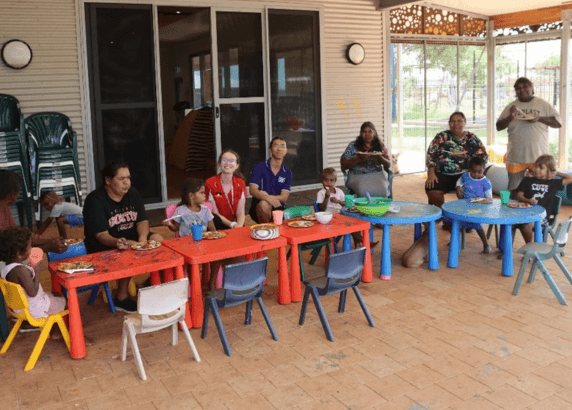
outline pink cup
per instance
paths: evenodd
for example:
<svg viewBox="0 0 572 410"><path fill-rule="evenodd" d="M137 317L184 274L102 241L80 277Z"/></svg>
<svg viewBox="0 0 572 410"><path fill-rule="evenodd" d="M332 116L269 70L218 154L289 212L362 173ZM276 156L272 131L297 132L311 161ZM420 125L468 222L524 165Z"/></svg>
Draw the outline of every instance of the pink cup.
<svg viewBox="0 0 572 410"><path fill-rule="evenodd" d="M273 218L273 222L277 225L281 225L283 221L283 211L281 210L274 210L276 211L272 211Z"/></svg>
<svg viewBox="0 0 572 410"><path fill-rule="evenodd" d="M29 258L30 262L30 265L33 267L37 265L42 260L43 256L43 250L40 248L35 247L31 249L31 253Z"/></svg>

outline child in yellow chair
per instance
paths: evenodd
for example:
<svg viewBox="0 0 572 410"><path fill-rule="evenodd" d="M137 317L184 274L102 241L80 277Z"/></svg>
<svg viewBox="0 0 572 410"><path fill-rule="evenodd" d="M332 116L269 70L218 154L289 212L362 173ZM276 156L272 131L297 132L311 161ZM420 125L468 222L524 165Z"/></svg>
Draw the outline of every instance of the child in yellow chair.
<svg viewBox="0 0 572 410"><path fill-rule="evenodd" d="M7 262L0 272L1 279L21 285L27 296L30 314L35 318L39 319L65 310L66 304L65 298L53 295L44 291L40 282L40 275L38 270L30 265L30 256L32 249L31 242L32 234L26 227L13 227L0 231L0 260Z"/></svg>

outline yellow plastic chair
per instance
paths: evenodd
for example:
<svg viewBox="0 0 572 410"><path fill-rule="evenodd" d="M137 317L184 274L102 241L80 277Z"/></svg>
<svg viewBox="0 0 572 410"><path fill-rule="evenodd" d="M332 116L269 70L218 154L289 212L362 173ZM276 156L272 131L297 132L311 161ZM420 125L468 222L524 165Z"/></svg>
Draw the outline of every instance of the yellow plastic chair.
<svg viewBox="0 0 572 410"><path fill-rule="evenodd" d="M26 320L33 326L40 328L40 335L28 360L24 369L26 371L32 370L35 366L51 330L52 326L57 322L69 352L70 348L70 337L66 326L64 322L63 317L68 314L68 310L61 311L44 318L36 319L29 313L27 296L22 287L18 284L6 281L0 278L0 288L10 312L17 320L10 333L0 352L1 354L5 354L15 337L23 321Z"/></svg>

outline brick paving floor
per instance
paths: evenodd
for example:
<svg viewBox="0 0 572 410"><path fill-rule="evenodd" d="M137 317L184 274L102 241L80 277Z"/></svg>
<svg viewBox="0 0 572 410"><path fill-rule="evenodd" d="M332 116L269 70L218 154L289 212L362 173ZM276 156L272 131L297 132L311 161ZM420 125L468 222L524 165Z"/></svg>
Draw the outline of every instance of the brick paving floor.
<svg viewBox="0 0 572 410"><path fill-rule="evenodd" d="M84 360L71 360L62 341L48 341L35 369L26 373L22 370L38 334L20 334L8 352L0 358L0 409L136 409L140 410L165 409L329 409L416 409L474 409L539 410L572 408L572 317L570 307L559 305L541 276L532 284L524 283L518 296L511 296L514 279L500 276L501 264L495 255L480 255L481 245L476 234L469 234L457 269L446 268L448 234L438 228L440 270L429 271L426 265L416 269L405 269L399 263L401 255L412 243L413 227L404 226L391 228L393 270L392 281L381 281L376 275L372 283L360 285L362 292L376 323L376 328L370 328L351 293L344 315L337 313L337 297L322 299L336 340L332 343L326 340L314 309L310 304L305 326L298 326L300 303L283 306L276 303L277 281L275 254L270 252L269 277L264 299L279 336L279 341L272 340L255 305L252 326L243 326L243 306L221 311L233 352L230 358L225 356L213 324L207 340L201 340L199 329L190 331L203 361L196 363L184 338L180 337L178 346L170 346L168 330L138 337L148 377L146 383L140 380L130 351L126 362L120 362L120 338L123 313L111 315L100 297L94 306L87 306L87 294L81 295L80 302L86 335L95 340ZM394 181L395 199L425 201L422 176L398 176ZM566 297L572 299L572 289L554 263L548 263L549 268ZM314 267L308 268L309 274L318 274L325 264L322 256ZM293 198L311 201L313 193L297 193ZM379 272L379 253L378 249L373 258L375 272ZM572 207L563 207L561 219L572 215ZM570 245L564 259L566 266L572 266ZM49 289L49 276L46 270L42 278L45 287ZM522 238L517 234L515 247L522 245ZM381 229L375 229L376 240L381 237ZM167 237L171 236L165 229L158 228Z"/></svg>

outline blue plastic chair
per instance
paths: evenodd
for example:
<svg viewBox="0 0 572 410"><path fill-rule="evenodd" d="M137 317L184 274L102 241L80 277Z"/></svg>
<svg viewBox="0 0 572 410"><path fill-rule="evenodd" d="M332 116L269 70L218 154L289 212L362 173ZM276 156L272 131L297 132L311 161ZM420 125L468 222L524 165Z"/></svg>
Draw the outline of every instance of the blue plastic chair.
<svg viewBox="0 0 572 410"><path fill-rule="evenodd" d="M256 299L273 339L279 340L262 300L263 287L266 276L268 257L263 258L241 263L227 265L224 270L223 283L222 288L207 293L205 300L204 316L201 336L204 340L207 336L208 326L208 317L211 310L222 345L227 356L232 356L232 352L219 314L219 308L230 307L246 303L245 325L251 324L251 317L253 300Z"/></svg>
<svg viewBox="0 0 572 410"><path fill-rule="evenodd" d="M319 297L336 293L340 293L338 312L344 312L347 293L348 288L352 288L370 326L375 327L373 320L358 289L364 264L366 248L362 247L357 249L332 255L327 264L324 276L304 282L305 287L305 292L299 320L299 325L304 325L309 296L312 295L313 300L323 328L326 334L328 340L333 342L334 338L332 333Z"/></svg>
<svg viewBox="0 0 572 410"><path fill-rule="evenodd" d="M572 284L572 276L560 258L560 255L566 246L569 232L572 221L572 217L567 220L559 224L555 234L550 227L547 228L554 240L554 244L531 242L520 248L517 252L524 255L521 266L513 290L512 294L516 296L518 294L525 270L527 268L529 260L532 258L533 262L528 279L528 283L533 283L537 269L540 268L543 276L558 300L563 305L569 305L545 266L544 261L553 258L561 269L568 281Z"/></svg>
<svg viewBox="0 0 572 410"><path fill-rule="evenodd" d="M116 311L108 282L103 282L98 284L88 285L83 287L77 288L77 294L81 293L91 291L90 298L88 302L89 305L93 305L99 291L101 285L103 287L107 297L110 312L114 315ZM67 251L62 253L50 252L47 253L47 257L49 262L57 261L87 254L87 251L83 242L77 244L69 245ZM67 300L67 289L62 286L62 294Z"/></svg>

